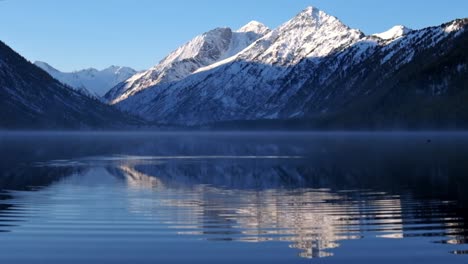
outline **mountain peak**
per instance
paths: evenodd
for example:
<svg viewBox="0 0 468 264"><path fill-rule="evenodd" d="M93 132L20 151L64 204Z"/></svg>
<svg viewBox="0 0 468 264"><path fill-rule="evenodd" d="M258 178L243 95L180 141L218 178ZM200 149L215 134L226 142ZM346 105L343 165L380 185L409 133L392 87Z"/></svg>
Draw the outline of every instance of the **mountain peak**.
<svg viewBox="0 0 468 264"><path fill-rule="evenodd" d="M35 61L33 64L38 67L44 70L49 71L57 72L59 71L47 63L42 61Z"/></svg>
<svg viewBox="0 0 468 264"><path fill-rule="evenodd" d="M312 15L314 13L322 11L317 8L313 6L309 6L303 10L300 14L305 14Z"/></svg>
<svg viewBox="0 0 468 264"><path fill-rule="evenodd" d="M271 30L268 27L261 23L257 21L252 21L250 22L239 29L235 32L242 33L252 32L258 34L264 34Z"/></svg>
<svg viewBox="0 0 468 264"><path fill-rule="evenodd" d="M137 71L133 69L129 67L128 67L113 65L101 71L102 72L107 72L117 74L121 73L122 74L126 74L124 73L131 74L135 74L136 72Z"/></svg>
<svg viewBox="0 0 468 264"><path fill-rule="evenodd" d="M309 6L299 13L296 17L302 17L306 16L307 17L311 17L315 19L319 19L321 17L332 17L332 16L317 8L312 6Z"/></svg>
<svg viewBox="0 0 468 264"><path fill-rule="evenodd" d="M397 25L384 32L376 34L374 34L372 35L380 38L384 40L389 40L401 37L407 34L413 30L402 25Z"/></svg>
<svg viewBox="0 0 468 264"><path fill-rule="evenodd" d="M292 19L282 26L289 25L295 27L306 27L310 28L311 27L317 29L324 25L333 25L341 27L342 26L349 28L342 23L339 19L313 6L309 6L298 14Z"/></svg>
<svg viewBox="0 0 468 264"><path fill-rule="evenodd" d="M103 70L117 70L123 68L123 67L115 65L112 65L107 68Z"/></svg>

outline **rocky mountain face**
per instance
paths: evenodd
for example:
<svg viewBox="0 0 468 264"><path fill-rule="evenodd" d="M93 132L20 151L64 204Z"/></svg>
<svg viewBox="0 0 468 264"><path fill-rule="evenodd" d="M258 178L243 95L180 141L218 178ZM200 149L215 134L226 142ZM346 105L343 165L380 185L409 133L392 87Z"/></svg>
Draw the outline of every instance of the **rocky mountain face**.
<svg viewBox="0 0 468 264"><path fill-rule="evenodd" d="M2 42L0 42L0 129L75 129L98 128L115 128L141 124L137 119L122 113L114 108L82 94L66 86L54 79L44 71L26 60Z"/></svg>
<svg viewBox="0 0 468 264"><path fill-rule="evenodd" d="M253 21L236 31L234 31L229 28L217 28L196 37L170 54L157 65L147 71L135 75L117 86L105 95L106 99L113 104L117 103L149 87L179 81L192 74L199 69L207 66L237 54L270 31L267 27L256 21Z"/></svg>
<svg viewBox="0 0 468 264"><path fill-rule="evenodd" d="M289 21L255 41L251 45L230 57L217 55L190 69L191 74L165 82L148 82L136 89L130 88L123 97L110 101L122 109L139 115L148 120L171 124L196 125L243 120L295 120L313 125L344 127L380 127L385 125L407 127L415 120L428 123L432 120L451 120L465 118L466 112L461 99L456 111L447 107L462 94L466 93L467 72L466 45L468 19L456 20L443 25L419 30L411 30L399 25L381 34L367 36L359 30L351 29L336 18L311 6ZM144 77L146 81L153 79Z"/></svg>
<svg viewBox="0 0 468 264"><path fill-rule="evenodd" d="M62 72L44 62L37 61L34 64L44 70L57 80L87 95L99 98L105 95L109 90L137 73L134 69L127 67L112 66L102 70L91 68L83 70L71 72Z"/></svg>

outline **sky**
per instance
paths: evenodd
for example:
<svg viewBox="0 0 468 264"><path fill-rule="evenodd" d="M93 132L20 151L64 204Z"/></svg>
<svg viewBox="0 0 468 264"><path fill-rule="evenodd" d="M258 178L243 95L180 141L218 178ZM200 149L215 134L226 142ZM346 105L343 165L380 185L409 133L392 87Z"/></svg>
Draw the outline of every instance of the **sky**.
<svg viewBox="0 0 468 264"><path fill-rule="evenodd" d="M213 28L226 26L236 29L253 20L257 20L272 28L276 27L289 20L308 6L314 6L338 18L350 27L360 29L367 34L383 32L395 25L400 24L416 29L439 24L458 18L468 17L468 0L231 0L59 0L0 0L0 39L30 61L44 61L63 71L72 71L91 67L102 69L111 65L128 66L140 70L148 69L156 64L170 52L194 37Z"/></svg>

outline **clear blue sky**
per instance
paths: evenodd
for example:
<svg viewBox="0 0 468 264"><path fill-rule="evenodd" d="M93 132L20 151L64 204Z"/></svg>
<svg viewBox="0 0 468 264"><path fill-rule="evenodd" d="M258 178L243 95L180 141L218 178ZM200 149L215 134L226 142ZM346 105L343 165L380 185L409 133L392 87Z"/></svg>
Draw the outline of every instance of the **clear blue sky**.
<svg viewBox="0 0 468 264"><path fill-rule="evenodd" d="M0 39L9 45L31 61L38 60L46 61L58 69L68 71L90 67L101 69L111 65L130 66L140 70L153 66L168 53L195 36L213 28L221 26L228 26L236 29L252 20L257 20L273 28L283 23L308 6L315 6L340 19L346 24L354 28L358 28L369 34L384 31L394 25L402 24L416 29L445 22L457 18L468 17L468 0L231 0L69 0L0 0Z"/></svg>

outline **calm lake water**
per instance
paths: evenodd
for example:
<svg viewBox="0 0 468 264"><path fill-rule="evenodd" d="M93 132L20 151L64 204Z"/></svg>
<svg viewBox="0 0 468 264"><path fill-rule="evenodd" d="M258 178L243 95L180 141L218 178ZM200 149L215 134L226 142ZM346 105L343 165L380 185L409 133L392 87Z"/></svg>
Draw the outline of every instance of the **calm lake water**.
<svg viewBox="0 0 468 264"><path fill-rule="evenodd" d="M417 134L275 133L227 133L127 134L107 133L93 134L27 133L17 134L0 134L0 263L308 263L468 263L468 134Z"/></svg>

